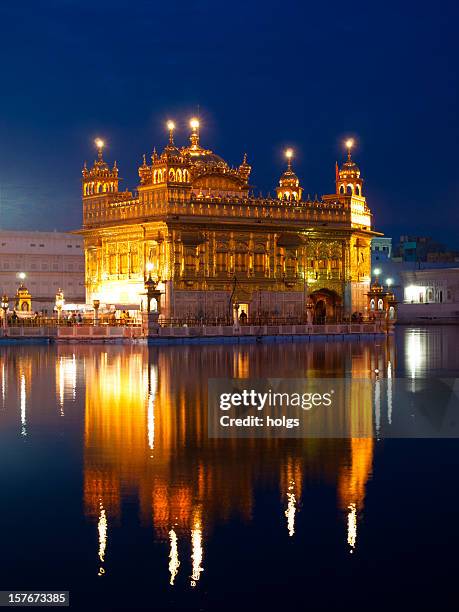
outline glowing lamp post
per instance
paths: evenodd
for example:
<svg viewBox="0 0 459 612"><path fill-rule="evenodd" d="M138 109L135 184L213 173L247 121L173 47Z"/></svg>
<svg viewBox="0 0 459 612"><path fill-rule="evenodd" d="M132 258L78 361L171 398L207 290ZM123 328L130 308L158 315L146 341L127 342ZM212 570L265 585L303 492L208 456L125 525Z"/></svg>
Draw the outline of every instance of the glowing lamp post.
<svg viewBox="0 0 459 612"><path fill-rule="evenodd" d="M174 144L174 137L173 135L175 127L176 127L174 122L171 120L169 120L166 125L167 125L167 129L169 130L169 144L172 145Z"/></svg>
<svg viewBox="0 0 459 612"><path fill-rule="evenodd" d="M96 147L98 151L98 156L99 160L102 160L103 153L103 149L105 145L105 142L100 138L96 138L94 142Z"/></svg>
<svg viewBox="0 0 459 612"><path fill-rule="evenodd" d="M351 151L355 143L354 139L352 138L350 138L346 140L345 145L348 151L348 158L350 161L351 157Z"/></svg>
<svg viewBox="0 0 459 612"><path fill-rule="evenodd" d="M151 276L151 270L146 281L145 282L145 288L147 299L147 313L150 314L151 310L151 301L153 298L156 292L156 284L153 280Z"/></svg>
<svg viewBox="0 0 459 612"><path fill-rule="evenodd" d="M8 296L4 295L2 297L1 307L3 311L3 328L6 329L7 327L7 311L8 313L9 303Z"/></svg>
<svg viewBox="0 0 459 612"><path fill-rule="evenodd" d="M93 300L94 316L94 326L97 326L99 322L99 316L100 300L96 299Z"/></svg>
<svg viewBox="0 0 459 612"><path fill-rule="evenodd" d="M55 305L57 312L57 317L58 323L60 322L61 318L61 313L65 302L64 298L64 294L62 290L63 289L59 289L57 293L56 292Z"/></svg>

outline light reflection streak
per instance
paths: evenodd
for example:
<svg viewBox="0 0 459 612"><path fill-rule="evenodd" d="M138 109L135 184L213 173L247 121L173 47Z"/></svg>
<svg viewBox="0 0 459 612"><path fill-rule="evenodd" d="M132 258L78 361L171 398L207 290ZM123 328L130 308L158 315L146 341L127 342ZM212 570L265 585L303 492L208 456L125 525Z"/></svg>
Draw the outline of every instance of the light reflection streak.
<svg viewBox="0 0 459 612"><path fill-rule="evenodd" d="M69 357L61 356L56 363L57 373L56 378L58 387L57 392L59 400L60 410L60 415L65 417L64 408L65 398L70 395L74 402L76 398L77 374L77 366L75 353L71 355L73 356Z"/></svg>
<svg viewBox="0 0 459 612"><path fill-rule="evenodd" d="M287 494L288 504L285 513L287 520L287 526L290 538L294 535L295 531L295 525L296 503L296 498L294 492L293 493L295 484L294 481L291 481Z"/></svg>
<svg viewBox="0 0 459 612"><path fill-rule="evenodd" d="M170 545L169 562L170 581L170 585L174 585L175 577L177 576L178 570L180 563L178 555L178 543L177 536L173 528L169 532Z"/></svg>
<svg viewBox="0 0 459 612"><path fill-rule="evenodd" d="M155 399L157 391L158 381L157 369L156 365L152 365L149 370L148 402L147 417L148 439L148 443L150 450L154 450L155 424Z"/></svg>
<svg viewBox="0 0 459 612"><path fill-rule="evenodd" d="M103 565L105 561L105 554L107 543L107 531L108 525L105 510L101 500L100 505L100 509L98 523L98 527L99 547L98 554L101 564L98 572L98 576L102 576L105 572Z"/></svg>
<svg viewBox="0 0 459 612"><path fill-rule="evenodd" d="M202 565L203 554L202 539L202 531L200 519L196 519L194 523L194 527L191 531L191 535L192 551L191 555L192 565L191 586L194 587L200 578L200 574L204 571Z"/></svg>
<svg viewBox="0 0 459 612"><path fill-rule="evenodd" d="M3 410L5 407L7 386L5 368L5 362L2 362L2 404Z"/></svg>
<svg viewBox="0 0 459 612"><path fill-rule="evenodd" d="M27 401L26 390L26 382L25 375L21 373L20 382L20 404L21 426L21 435L27 436L27 432L26 427L27 423L26 416L26 405Z"/></svg>
<svg viewBox="0 0 459 612"><path fill-rule="evenodd" d="M375 380L374 395L375 419L375 429L376 437L379 438L381 421L381 385L378 375Z"/></svg>
<svg viewBox="0 0 459 612"><path fill-rule="evenodd" d="M389 360L387 370L387 413L388 423L392 425L392 409L393 391L392 384L393 386L392 375L392 365Z"/></svg>
<svg viewBox="0 0 459 612"><path fill-rule="evenodd" d="M356 504L352 502L348 507L347 526L347 541L351 549L350 552L352 553L355 548L357 536L357 511Z"/></svg>

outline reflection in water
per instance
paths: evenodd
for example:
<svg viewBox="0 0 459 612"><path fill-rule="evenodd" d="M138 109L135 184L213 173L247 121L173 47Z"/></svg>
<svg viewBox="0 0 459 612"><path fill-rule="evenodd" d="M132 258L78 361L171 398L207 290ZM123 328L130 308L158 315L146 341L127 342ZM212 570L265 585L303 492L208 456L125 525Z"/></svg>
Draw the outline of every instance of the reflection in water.
<svg viewBox="0 0 459 612"><path fill-rule="evenodd" d="M5 370L6 366L4 361L3 360L1 364L2 380L1 384L2 392L2 407L4 410L5 406L5 402L7 390L6 374Z"/></svg>
<svg viewBox="0 0 459 612"><path fill-rule="evenodd" d="M280 486L282 492L285 492L287 502L287 506L284 514L287 519L287 528L289 536L293 536L295 532L295 517L297 510L297 505L301 499L302 473L302 465L300 459L293 459L292 457L288 457L283 471L281 470Z"/></svg>
<svg viewBox="0 0 459 612"><path fill-rule="evenodd" d="M70 356L60 356L56 361L56 391L60 408L60 412L61 416L64 416L64 402L66 398L74 402L76 396L77 378L77 368L76 357L74 353Z"/></svg>
<svg viewBox="0 0 459 612"><path fill-rule="evenodd" d="M230 377L323 377L365 379L392 377L397 367L394 344L389 340L363 342L297 343L227 346L191 346L148 348L144 346L58 346L36 351L0 352L3 397L15 409L11 424L17 436L18 406L20 411L22 434L31 434L34 425L53 418L63 427L69 422L73 407L81 402L84 413L82 460L84 514L93 526L92 558L97 559L97 575L112 574L110 562L123 556L122 543L115 535L117 529L125 529L134 515L142 528L153 529L157 550L161 551L165 583L176 588L181 579L199 589L212 572L210 547L215 530L224 523L247 524L261 516L282 530L282 536L289 546L300 538L310 518L301 501L318 482L336 491L342 545L352 551L358 550L358 527L362 519L367 484L372 475L375 438L356 438L357 432L371 432L382 415L377 393L346 384L342 397L351 405L350 439L323 440L239 439L217 440L207 436L207 378ZM263 506L257 494L273 490L278 506Z"/></svg>
<svg viewBox="0 0 459 612"><path fill-rule="evenodd" d="M27 397L26 388L26 378L24 373L20 373L20 407L21 429L21 434L26 437L27 433L26 426L27 425L26 412Z"/></svg>
<svg viewBox="0 0 459 612"><path fill-rule="evenodd" d="M191 555L192 563L191 586L195 586L200 577L200 573L204 571L202 565L203 556L202 533L201 519L199 511L196 511L191 532L192 551Z"/></svg>
<svg viewBox="0 0 459 612"><path fill-rule="evenodd" d="M98 524L99 548L98 554L101 565L100 564L98 575L101 576L105 573L104 565L105 559L105 553L107 545L107 520L105 510L101 501L100 506L100 510Z"/></svg>
<svg viewBox="0 0 459 612"><path fill-rule="evenodd" d="M355 547L357 536L357 511L355 503L351 503L348 507L347 528L347 541L350 547L350 552L352 553Z"/></svg>
<svg viewBox="0 0 459 612"><path fill-rule="evenodd" d="M150 449L153 450L154 446L155 426L155 417L154 412L155 402L155 398L157 391L157 369L156 365L152 364L148 371L149 372L148 387L148 444Z"/></svg>
<svg viewBox="0 0 459 612"><path fill-rule="evenodd" d="M246 523L252 519L255 485L275 483L277 473L288 535L293 538L304 486L312 478L336 483L341 508L348 525L347 540L352 549L356 544L357 520L363 507L366 483L371 474L374 443L372 438L344 440L296 440L287 444L281 440L220 440L207 438L207 378L222 376L300 376L312 371L315 375L369 377L378 367L382 376L387 370L386 345L363 344L346 346L343 360L343 345L278 345L274 354L269 346L205 347L173 347L160 349L137 346L109 352L87 347L85 356L86 392L84 495L86 516L98 518L101 499L107 519L119 524L123 496L138 498L141 523L146 525L151 522L158 542L168 542L169 582L174 584L180 565L178 553L180 542L190 551L187 563L192 586L197 584L204 569L204 538L208 537L217 522L226 521L238 514ZM353 405L351 431L371 431L373 426L372 409L375 399L364 390L353 391L349 385L347 400Z"/></svg>
<svg viewBox="0 0 459 612"><path fill-rule="evenodd" d="M170 585L174 585L175 578L177 575L180 564L178 553L177 535L173 528L169 531L170 544L169 563L170 581Z"/></svg>

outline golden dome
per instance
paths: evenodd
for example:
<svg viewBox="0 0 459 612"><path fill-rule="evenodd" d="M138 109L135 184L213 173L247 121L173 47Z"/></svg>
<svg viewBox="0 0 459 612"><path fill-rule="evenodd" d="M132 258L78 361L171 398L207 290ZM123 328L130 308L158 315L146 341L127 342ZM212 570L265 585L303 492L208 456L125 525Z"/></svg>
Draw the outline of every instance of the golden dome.
<svg viewBox="0 0 459 612"><path fill-rule="evenodd" d="M360 175L360 170L356 163L354 162L350 159L347 160L347 161L343 163L340 169L340 174L351 175L353 175L359 177Z"/></svg>

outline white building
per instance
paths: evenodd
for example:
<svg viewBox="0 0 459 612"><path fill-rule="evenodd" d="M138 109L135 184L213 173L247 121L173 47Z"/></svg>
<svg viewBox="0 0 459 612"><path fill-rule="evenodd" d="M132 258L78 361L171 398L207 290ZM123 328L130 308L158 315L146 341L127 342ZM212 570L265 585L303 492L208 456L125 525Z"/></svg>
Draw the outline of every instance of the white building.
<svg viewBox="0 0 459 612"><path fill-rule="evenodd" d="M56 232L16 231L0 230L0 291L9 297L10 309L14 308L14 299L19 285L23 282L32 296L32 309L39 312L44 310L50 315L53 311L57 291L62 288L66 303L85 303L84 255L83 240L78 235Z"/></svg>
<svg viewBox="0 0 459 612"><path fill-rule="evenodd" d="M382 261L387 261L391 259L392 253L392 237L373 237L371 241L371 250L372 264L375 265Z"/></svg>
<svg viewBox="0 0 459 612"><path fill-rule="evenodd" d="M400 322L419 323L459 323L459 268L436 268L401 272L402 283L404 291L404 302L398 306L398 318Z"/></svg>

